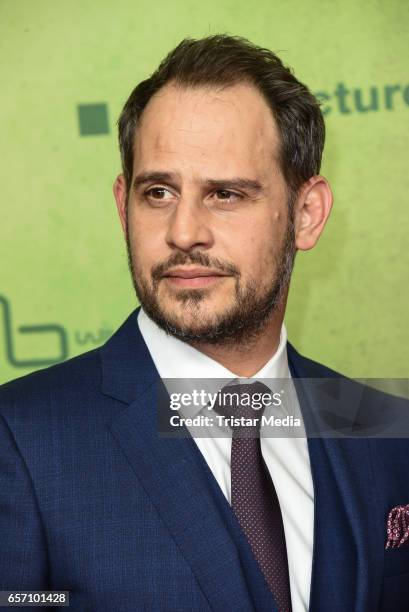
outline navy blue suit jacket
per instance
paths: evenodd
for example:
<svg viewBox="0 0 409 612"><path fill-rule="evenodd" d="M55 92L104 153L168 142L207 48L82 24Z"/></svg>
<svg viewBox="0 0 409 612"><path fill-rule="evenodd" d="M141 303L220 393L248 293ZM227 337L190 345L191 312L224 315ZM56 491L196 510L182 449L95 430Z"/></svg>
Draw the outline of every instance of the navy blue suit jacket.
<svg viewBox="0 0 409 612"><path fill-rule="evenodd" d="M7 384L0 389L0 590L70 590L71 610L78 612L209 612L265 612L278 610L232 511L192 439L164 439L157 435L155 405L157 372L137 327L136 310L102 348ZM409 547L385 551L387 514L392 507L409 503L409 445L406 440L308 439L315 498L315 521L310 611L315 612L395 612L409 610ZM288 353L293 377L330 379L339 376L322 366L302 357L289 344ZM299 395L304 418L308 422L310 407L307 391ZM383 395L377 392L368 401L377 403Z"/></svg>

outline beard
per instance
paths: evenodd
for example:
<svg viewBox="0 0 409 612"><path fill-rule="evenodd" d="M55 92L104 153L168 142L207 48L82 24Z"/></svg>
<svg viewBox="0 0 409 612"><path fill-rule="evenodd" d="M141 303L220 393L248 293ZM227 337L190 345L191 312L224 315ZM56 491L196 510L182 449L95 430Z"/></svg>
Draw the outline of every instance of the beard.
<svg viewBox="0 0 409 612"><path fill-rule="evenodd" d="M272 249L271 256L274 272L274 277L270 284L264 285L251 280L244 284L241 279L240 272L234 264L225 262L213 257L200 250L188 252L177 251L170 256L167 261L154 266L151 271L151 283L147 282L142 273L138 272L138 263L132 255L131 243L127 227L126 240L129 268L137 297L146 314L161 328L167 333L187 343L200 344L247 346L261 335L272 315L280 306L284 305L288 290L296 252L294 224L291 205L290 212L281 250ZM181 322L170 314L166 313L160 302L159 295L159 284L167 270L175 266L195 264L217 270L235 278L234 302L221 313L212 315L210 320L202 316L199 305L206 300L210 289L186 289L178 290L174 297L175 302L181 303L189 314L196 314L194 325Z"/></svg>

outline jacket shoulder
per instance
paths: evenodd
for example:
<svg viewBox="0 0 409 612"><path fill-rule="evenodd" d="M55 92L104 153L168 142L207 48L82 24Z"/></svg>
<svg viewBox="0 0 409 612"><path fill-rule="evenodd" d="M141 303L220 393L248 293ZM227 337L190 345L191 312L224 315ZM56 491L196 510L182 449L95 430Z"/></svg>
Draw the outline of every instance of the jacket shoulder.
<svg viewBox="0 0 409 612"><path fill-rule="evenodd" d="M101 380L100 355L101 348L97 348L65 361L20 377L0 386L0 413L5 417L9 411L24 410L32 410L36 406L43 406L53 400L60 404L72 395L90 394L100 388Z"/></svg>
<svg viewBox="0 0 409 612"><path fill-rule="evenodd" d="M316 361L302 355L295 349L293 345L288 342L287 347L289 362L296 368L301 370L303 374L310 378L331 378L346 379L345 375L332 369L329 367Z"/></svg>

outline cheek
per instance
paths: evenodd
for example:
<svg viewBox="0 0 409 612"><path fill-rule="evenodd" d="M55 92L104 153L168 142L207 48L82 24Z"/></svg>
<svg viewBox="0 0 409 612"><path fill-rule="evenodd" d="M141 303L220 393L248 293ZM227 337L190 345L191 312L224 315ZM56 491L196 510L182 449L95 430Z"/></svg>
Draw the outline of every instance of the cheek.
<svg viewBox="0 0 409 612"><path fill-rule="evenodd" d="M157 262L163 255L163 238L161 235L160 227L156 224L148 223L144 215L136 213L129 215L128 224L128 232L132 250L134 257L140 262Z"/></svg>
<svg viewBox="0 0 409 612"><path fill-rule="evenodd" d="M273 246L275 241L273 231L269 223L265 223L264 225L257 228L249 228L239 246L237 250L238 255L247 266L252 267L253 272L257 272L259 268L269 262L272 258Z"/></svg>
<svg viewBox="0 0 409 612"><path fill-rule="evenodd" d="M238 264L241 272L243 282L253 281L259 286L267 286L276 275L277 261L277 254L280 250L279 238L273 236L271 231L269 234L263 231L262 237L260 235L248 237L247 241L243 243Z"/></svg>
<svg viewBox="0 0 409 612"><path fill-rule="evenodd" d="M151 228L147 222L146 216L137 205L133 205L129 211L128 220L128 232L130 240L135 247L142 248L153 238L155 237L152 227Z"/></svg>

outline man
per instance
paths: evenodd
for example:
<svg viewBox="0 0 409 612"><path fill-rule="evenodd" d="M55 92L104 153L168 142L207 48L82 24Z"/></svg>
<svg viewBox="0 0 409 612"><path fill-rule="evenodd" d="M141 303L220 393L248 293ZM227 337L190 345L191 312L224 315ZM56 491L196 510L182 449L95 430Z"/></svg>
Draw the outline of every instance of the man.
<svg viewBox="0 0 409 612"><path fill-rule="evenodd" d="M283 320L295 252L315 247L331 210L332 196L328 183L319 173L325 128L317 101L273 53L234 36L213 36L200 40L185 40L172 51L150 78L136 86L118 120L123 172L114 183L114 193L126 240L132 277L141 305L102 348L4 386L1 392L0 499L0 588L6 590L70 590L70 609L81 611L268 611L363 612L409 610L409 549L396 540L386 549L388 512L390 523L409 501L408 448L405 441L287 436L243 438L233 428L231 437L162 437L157 429L158 382L162 379L227 379L241 391L268 390L272 380L331 380L344 418L355 425L375 405L383 411L385 396L348 383L345 391L334 372L299 355L287 342ZM297 386L297 401L306 429L331 395L304 383Z"/></svg>

